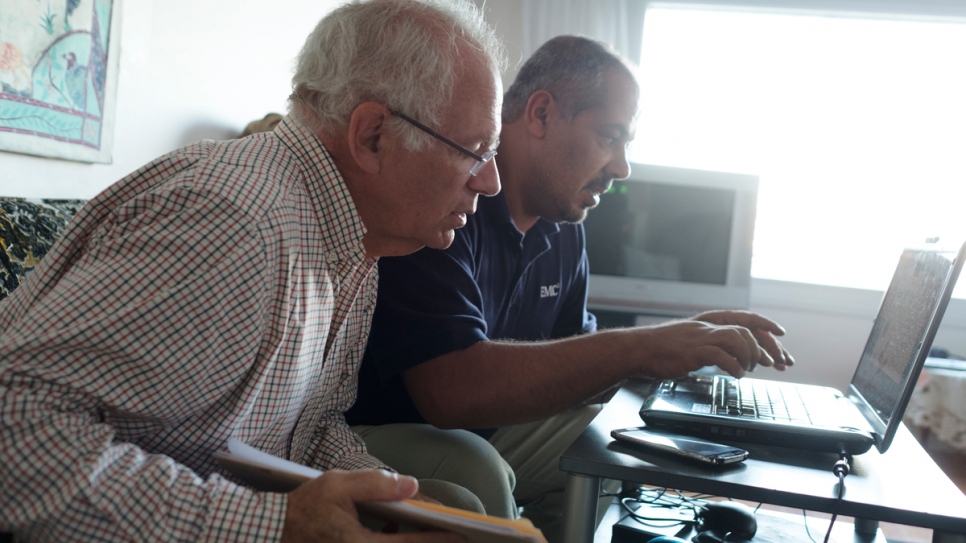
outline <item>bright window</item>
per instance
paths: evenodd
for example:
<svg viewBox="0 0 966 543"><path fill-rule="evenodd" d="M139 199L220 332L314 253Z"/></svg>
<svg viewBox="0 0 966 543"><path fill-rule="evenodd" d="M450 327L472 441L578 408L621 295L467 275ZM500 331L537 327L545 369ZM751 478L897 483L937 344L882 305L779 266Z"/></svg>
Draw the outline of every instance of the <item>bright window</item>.
<svg viewBox="0 0 966 543"><path fill-rule="evenodd" d="M759 174L760 187L753 271L755 277L809 283L878 289L886 287L902 247L932 236L961 237L966 230L966 23L876 19L665 7L655 7L646 12L641 60L642 90L640 123L630 159L645 163Z"/></svg>

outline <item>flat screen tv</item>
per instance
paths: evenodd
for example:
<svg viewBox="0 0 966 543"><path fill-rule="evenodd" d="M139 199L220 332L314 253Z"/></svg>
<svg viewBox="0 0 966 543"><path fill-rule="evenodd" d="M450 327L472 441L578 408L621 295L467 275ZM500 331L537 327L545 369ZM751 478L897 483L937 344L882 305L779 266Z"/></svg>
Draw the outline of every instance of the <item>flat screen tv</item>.
<svg viewBox="0 0 966 543"><path fill-rule="evenodd" d="M750 297L750 276L759 179L753 175L638 164L632 164L630 177L613 183L611 190L601 196L599 205L588 213L585 223L590 271L588 304L591 309L616 310L648 315L688 316L709 309L747 309Z"/></svg>

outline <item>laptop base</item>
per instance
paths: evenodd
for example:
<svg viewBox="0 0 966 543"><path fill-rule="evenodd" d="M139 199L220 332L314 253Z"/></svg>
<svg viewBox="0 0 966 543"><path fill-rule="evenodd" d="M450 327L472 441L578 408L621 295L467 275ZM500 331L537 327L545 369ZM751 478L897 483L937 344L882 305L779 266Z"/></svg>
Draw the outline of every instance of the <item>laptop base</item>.
<svg viewBox="0 0 966 543"><path fill-rule="evenodd" d="M739 444L754 444L786 447L795 449L839 454L843 452L854 455L863 454L872 448L874 441L867 424L862 421L852 405L842 405L843 414L850 409L854 412L842 426L805 426L780 422L712 415L700 410L695 411L693 405L705 406L707 394L701 390L703 383L714 377L698 375L686 380L654 380L639 414L651 429L689 435L713 441L729 441ZM849 403L848 399L841 397L840 402ZM693 384L696 389L692 392L688 387Z"/></svg>

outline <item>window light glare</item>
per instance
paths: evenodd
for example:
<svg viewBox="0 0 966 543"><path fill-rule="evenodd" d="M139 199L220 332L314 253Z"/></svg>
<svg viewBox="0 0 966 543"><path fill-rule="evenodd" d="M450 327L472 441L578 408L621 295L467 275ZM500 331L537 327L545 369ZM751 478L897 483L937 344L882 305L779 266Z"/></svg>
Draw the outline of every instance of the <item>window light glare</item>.
<svg viewBox="0 0 966 543"><path fill-rule="evenodd" d="M761 278L875 289L886 287L902 247L935 235L962 236L966 218L961 210L966 194L966 69L966 24L655 7L646 13L641 60L642 85L640 122L629 155L637 162L758 174L760 183L753 275Z"/></svg>

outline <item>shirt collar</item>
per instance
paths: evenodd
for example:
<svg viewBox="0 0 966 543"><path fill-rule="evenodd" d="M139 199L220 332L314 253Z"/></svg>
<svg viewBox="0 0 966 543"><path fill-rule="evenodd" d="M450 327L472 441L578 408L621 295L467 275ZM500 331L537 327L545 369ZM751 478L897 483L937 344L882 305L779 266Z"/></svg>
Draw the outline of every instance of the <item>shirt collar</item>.
<svg viewBox="0 0 966 543"><path fill-rule="evenodd" d="M504 228L516 234L516 236L522 238L523 236L513 222L506 202L504 193L502 191L496 195L491 197L479 197L479 209L494 218L494 222L504 225ZM560 232L560 225L542 218L541 217L527 233L527 235L540 235L547 237Z"/></svg>
<svg viewBox="0 0 966 543"><path fill-rule="evenodd" d="M362 241L367 230L358 213L341 173L337 169L331 156L317 135L299 119L291 115L287 115L274 130L282 143L294 154L300 169L306 180L306 189L319 221L325 250L335 252L342 258L366 254Z"/></svg>

